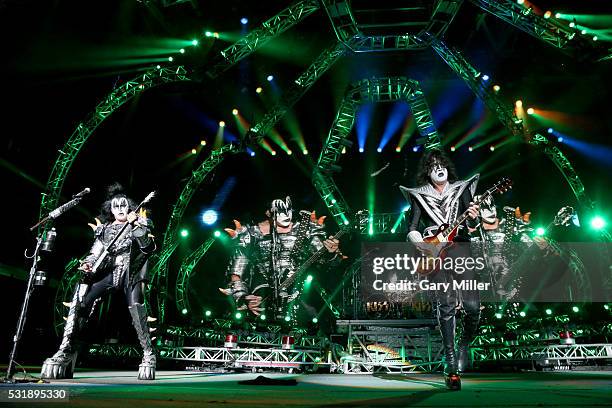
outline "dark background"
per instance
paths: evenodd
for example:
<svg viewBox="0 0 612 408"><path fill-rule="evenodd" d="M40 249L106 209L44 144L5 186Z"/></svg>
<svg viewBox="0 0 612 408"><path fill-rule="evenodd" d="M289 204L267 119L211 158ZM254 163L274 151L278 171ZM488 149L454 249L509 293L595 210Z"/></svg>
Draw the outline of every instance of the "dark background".
<svg viewBox="0 0 612 408"><path fill-rule="evenodd" d="M2 204L4 224L0 255L2 324L0 352L7 354L23 295L28 262L23 258L23 250L34 246L28 228L37 221L40 197L58 152L74 129L113 88L157 63L146 59L180 56L171 41L201 38L204 29L239 36L241 16L249 17L249 29L285 8L289 2L194 2L168 8L154 8L135 1L0 1L0 35L3 39L2 90L0 172L4 189ZM327 16L320 10L212 82L168 85L145 92L114 113L95 131L76 159L64 185L62 201L87 186L93 189L79 208L64 215L56 224L59 236L53 259L49 260L50 279L59 280L66 262L88 251L92 235L86 224L98 212L105 186L116 180L123 183L137 202L153 189L160 191L151 208L160 239L175 201L190 173L206 157L214 143L218 120L227 122L226 134L240 135L230 111L236 106L247 121L254 124L292 82L335 37ZM291 194L296 209L314 209L322 216L327 212L310 182L311 167L330 128L345 87L355 80L375 76L403 75L421 82L441 136L462 136L481 120L487 123L476 132L475 144L503 128L432 50L415 52L354 55L339 60L296 105L291 112L303 135L310 155L304 157L290 137L286 120L276 127L294 153L288 157L277 145L275 158L259 148L254 159L243 154L224 161L194 196L183 220L190 233L172 258L170 271L176 273L182 259L212 233L198 221L202 211L213 203L221 190L226 195L216 228L229 227L233 218L249 223L260 219L267 203L279 194ZM472 63L502 86L501 96L510 103L519 98L528 106L561 112L567 120L553 127L570 137L609 148L612 123L609 100L612 89L612 61L595 64L570 57L466 3L446 34L448 44L461 48ZM526 145L508 144L492 153L487 146L468 153L468 143L451 155L462 178L480 169L482 188L504 174L515 179L515 189L498 201L503 205L517 205L533 214L534 223L546 225L562 205L576 205L572 191L549 160ZM334 178L353 209L368 208L368 185L372 186L376 212L399 212L405 205L397 184L412 185L419 153L413 153L414 135L400 154L395 152L399 131L380 155L375 150L394 106L375 106L364 155L357 152L357 141L340 163L344 170ZM191 300L197 314L210 307L217 316L225 312L226 302L215 288L223 286L228 250L217 242L193 272ZM58 345L51 328L53 286L38 290L32 300L23 348L35 347L34 354L22 350L22 360L34 362ZM561 145L602 214L609 215L611 158L601 148L597 158ZM537 6L579 14L612 15L612 7L593 1L537 1ZM132 339L126 312L117 296L111 313L100 323L103 336ZM228 42L202 39L200 46L182 58L186 64L205 67ZM368 175L388 162L391 166L374 179ZM208 144L195 155L188 154L203 138ZM356 253L359 241L346 241L346 251ZM529 117L533 129L549 127ZM173 309L169 315L178 323L183 322ZM254 92L257 86L263 86L263 99ZM270 73L276 76L273 85L265 80ZM330 218L327 226L332 233L336 227ZM332 286L334 278L319 277Z"/></svg>

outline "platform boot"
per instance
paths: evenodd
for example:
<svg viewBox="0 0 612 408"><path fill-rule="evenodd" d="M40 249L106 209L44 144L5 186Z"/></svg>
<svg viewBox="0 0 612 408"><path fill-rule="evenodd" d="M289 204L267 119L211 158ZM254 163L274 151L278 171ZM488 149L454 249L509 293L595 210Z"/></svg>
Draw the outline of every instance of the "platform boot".
<svg viewBox="0 0 612 408"><path fill-rule="evenodd" d="M141 364L139 365L138 380L155 380L156 361L156 357L153 350L148 321L145 305L137 303L128 307L132 318L133 325L137 333L138 339L143 350L143 358Z"/></svg>
<svg viewBox="0 0 612 408"><path fill-rule="evenodd" d="M445 366L444 371L446 387L450 390L456 391L461 389L461 381L458 370L456 354L455 353L455 346L454 342L455 338L455 319L454 317L447 320L440 319L440 329L442 337L443 346L445 361Z"/></svg>
<svg viewBox="0 0 612 408"><path fill-rule="evenodd" d="M458 361L458 370L462 373L470 368L470 345L477 333L479 320L479 310L477 314L470 314L466 313L463 317L463 330L461 338L459 342L457 355Z"/></svg>

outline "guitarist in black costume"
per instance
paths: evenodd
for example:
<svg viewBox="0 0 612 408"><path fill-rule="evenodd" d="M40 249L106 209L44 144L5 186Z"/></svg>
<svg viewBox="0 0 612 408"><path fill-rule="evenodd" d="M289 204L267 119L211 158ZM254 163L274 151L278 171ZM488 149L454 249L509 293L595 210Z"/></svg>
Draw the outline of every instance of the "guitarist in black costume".
<svg viewBox="0 0 612 408"><path fill-rule="evenodd" d="M441 150L434 149L426 152L419 163L417 174L418 187L414 188L399 187L411 205L411 214L408 220L408 240L414 243L418 248L423 247L423 238L433 235L441 224L450 224L467 210L469 215L466 222L459 227L453 242L466 242L462 245L451 246L446 257L470 257L468 227L473 230L478 224L479 207L472 202L478 180L478 174L467 180L458 180L452 162ZM452 285L447 291L436 290L437 316L443 341L446 383L449 389L459 390L461 386L459 372L466 368L468 357L468 347L477 332L480 315L480 297L478 291L462 291L453 289ZM475 279L475 271L467 268L462 274L443 269L429 276L429 282L447 282ZM463 334L457 352L455 348L456 313L460 308L463 312Z"/></svg>
<svg viewBox="0 0 612 408"><path fill-rule="evenodd" d="M258 317L267 308L272 315L268 317L282 321L288 316L291 322L295 322L295 311L297 307L294 303L300 293L300 280L286 288L281 287L283 283L292 278L306 258L325 248L324 255L316 261L321 264L336 264L341 258L338 240L332 237L326 239L324 217L317 218L314 212L300 211L299 220L294 221L291 200L289 196L284 199L274 199L266 212L267 219L255 225L242 225L234 219L235 229L225 229L233 239L234 249L227 269L228 287L220 290L223 294L232 296L239 310L248 310Z"/></svg>

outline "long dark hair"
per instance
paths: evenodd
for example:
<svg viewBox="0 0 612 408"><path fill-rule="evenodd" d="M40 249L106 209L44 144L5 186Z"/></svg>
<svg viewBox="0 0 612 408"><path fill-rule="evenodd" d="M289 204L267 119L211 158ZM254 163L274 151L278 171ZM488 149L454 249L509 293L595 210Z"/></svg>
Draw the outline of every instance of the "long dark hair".
<svg viewBox="0 0 612 408"><path fill-rule="evenodd" d="M100 214L98 217L102 223L114 222L115 219L112 213L111 208L111 203L113 198L126 198L128 202L130 212L136 209L137 205L132 199L127 196L123 187L121 184L116 182L112 184L107 187L106 198L102 205L100 210Z"/></svg>
<svg viewBox="0 0 612 408"><path fill-rule="evenodd" d="M421 158L418 165L416 177L416 181L419 186L430 183L430 175L432 168L433 161L439 161L443 166L447 168L448 174L448 181L452 183L457 180L456 171L454 165L445 153L439 149L431 149L433 150L426 151Z"/></svg>

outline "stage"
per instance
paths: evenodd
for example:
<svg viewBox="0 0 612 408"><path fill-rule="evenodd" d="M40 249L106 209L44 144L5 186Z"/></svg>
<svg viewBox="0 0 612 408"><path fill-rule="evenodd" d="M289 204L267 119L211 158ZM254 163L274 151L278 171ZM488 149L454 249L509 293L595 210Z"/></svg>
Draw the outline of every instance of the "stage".
<svg viewBox="0 0 612 408"><path fill-rule="evenodd" d="M389 374L371 375L343 375L233 374L215 374L200 372L172 371L158 371L156 381L146 382L136 380L136 371L100 371L78 370L73 380L55 380L48 384L36 384L2 385L2 389L21 387L28 388L62 388L69 391L70 406L125 407L133 403L139 406L238 406L259 407L280 406L303 407L317 406L338 407L373 406L400 407L404 406L427 407L433 406L458 407L485 406L489 407L534 406L546 406L567 407L608 406L612 405L612 371L566 372L542 372L467 374L462 377L463 387L461 392L446 391L441 375L425 374L393 375ZM277 380L295 380L295 384L269 385L246 385L238 382L253 380L259 376ZM39 406L49 406L47 401ZM35 402L27 406L38 406Z"/></svg>

